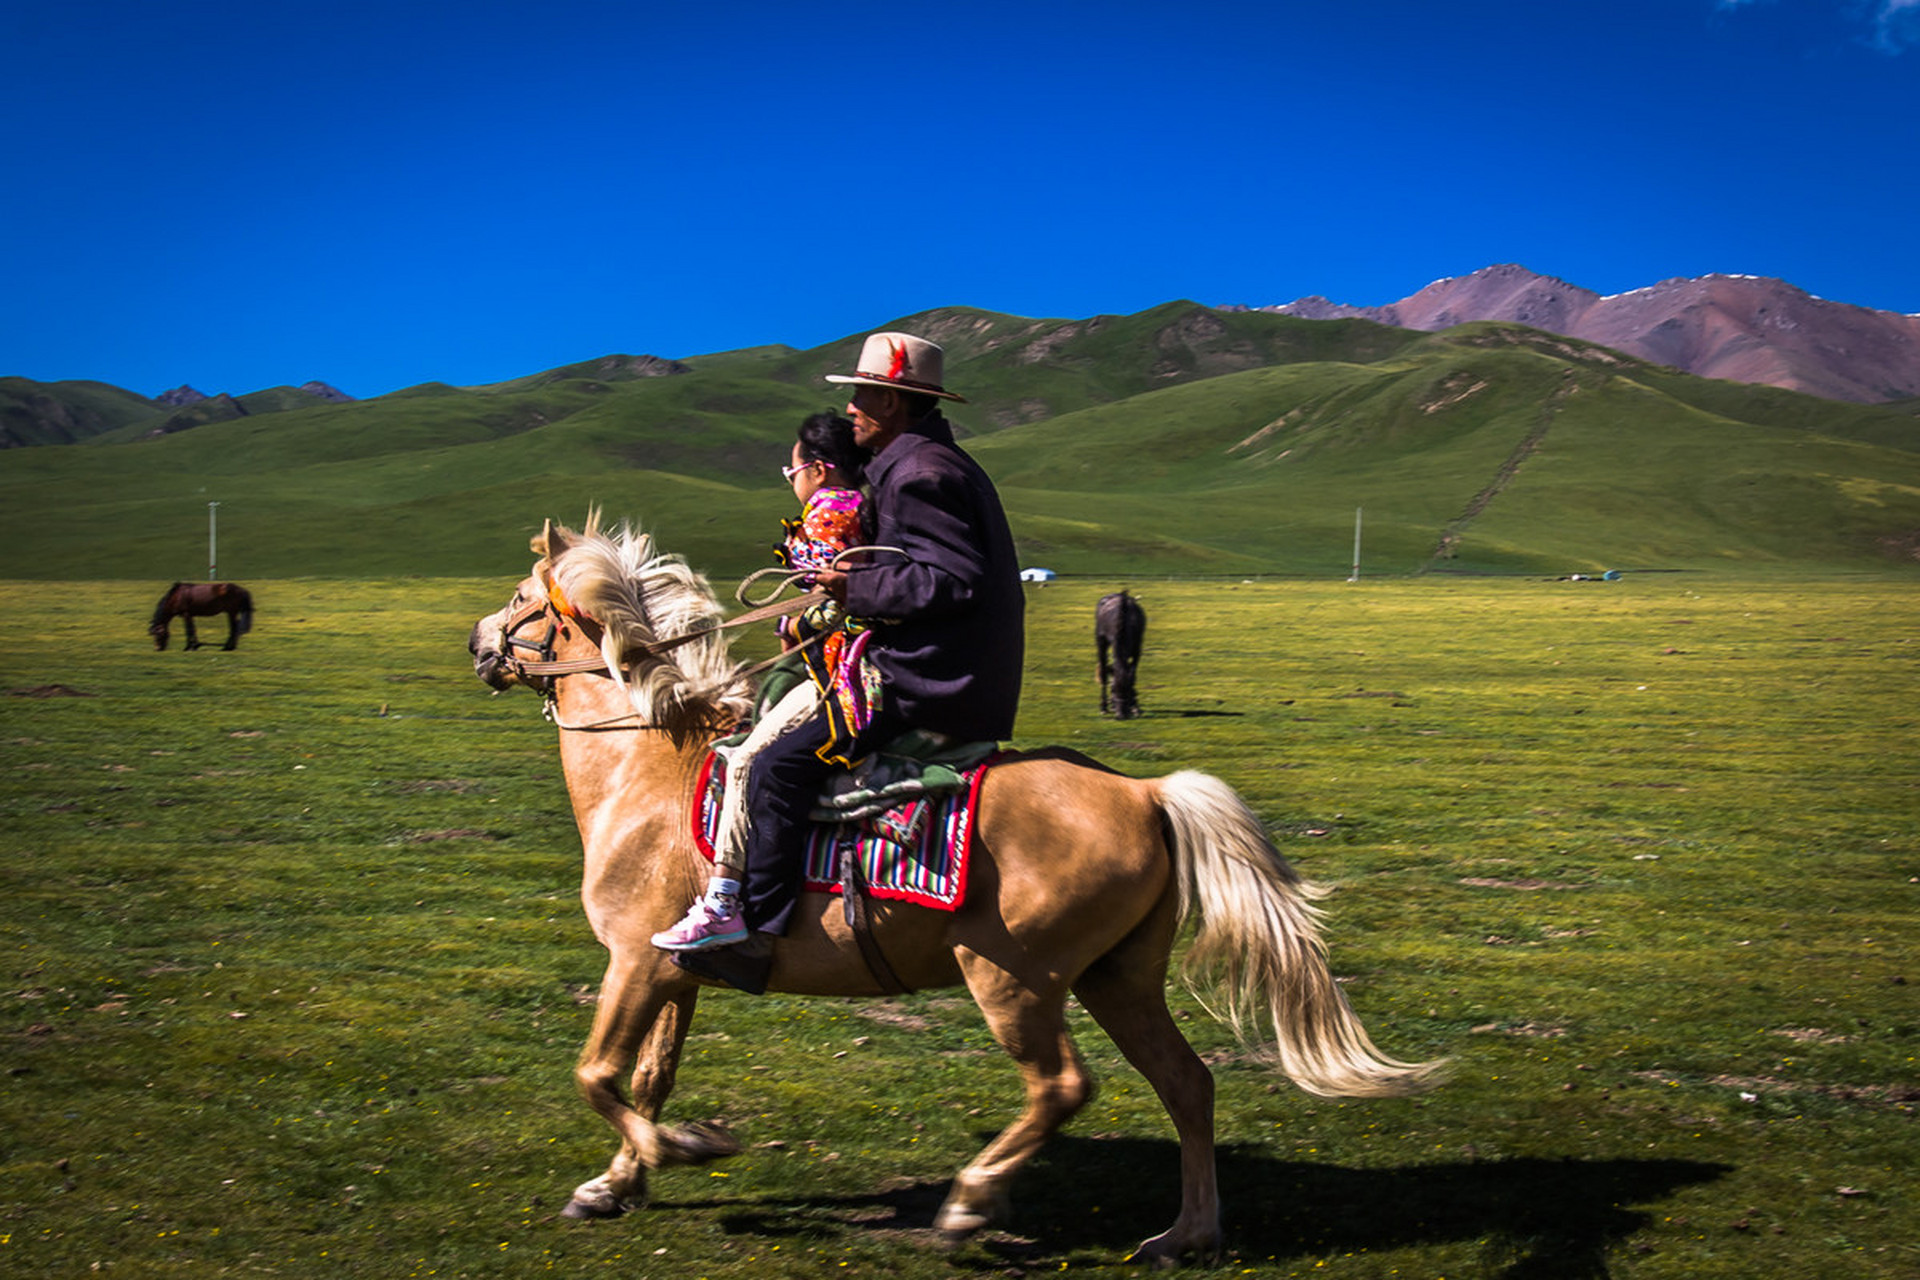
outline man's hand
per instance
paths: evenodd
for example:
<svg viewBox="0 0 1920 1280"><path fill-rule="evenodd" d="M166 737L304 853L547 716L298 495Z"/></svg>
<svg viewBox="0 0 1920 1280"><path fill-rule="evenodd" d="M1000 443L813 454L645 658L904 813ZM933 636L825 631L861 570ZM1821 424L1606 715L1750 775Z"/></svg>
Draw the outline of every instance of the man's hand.
<svg viewBox="0 0 1920 1280"><path fill-rule="evenodd" d="M824 592L837 602L844 606L846 602L848 575L842 571L828 569L817 572L813 579L815 587Z"/></svg>

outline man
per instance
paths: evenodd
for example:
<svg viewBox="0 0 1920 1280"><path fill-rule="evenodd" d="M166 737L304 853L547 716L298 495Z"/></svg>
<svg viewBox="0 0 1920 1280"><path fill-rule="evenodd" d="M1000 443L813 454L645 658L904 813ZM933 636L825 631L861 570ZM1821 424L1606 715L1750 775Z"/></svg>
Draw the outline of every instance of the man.
<svg viewBox="0 0 1920 1280"><path fill-rule="evenodd" d="M754 756L747 781L750 821L744 880L711 882L707 893L676 927L654 935L654 944L678 953L692 953L740 943L751 935L782 935L799 894L809 813L834 760L857 760L912 728L940 733L962 742L1004 739L1012 734L1024 660L1023 602L1014 543L996 491L980 467L956 443L939 401L965 399L943 387L943 349L912 334L879 332L866 339L854 374L826 376L828 381L855 387L847 411L857 441L875 456L866 469L875 550L861 563L816 575L818 585L871 628L864 654L880 677L879 696L867 708L862 726L829 716L823 707ZM764 936L741 950L771 951Z"/></svg>

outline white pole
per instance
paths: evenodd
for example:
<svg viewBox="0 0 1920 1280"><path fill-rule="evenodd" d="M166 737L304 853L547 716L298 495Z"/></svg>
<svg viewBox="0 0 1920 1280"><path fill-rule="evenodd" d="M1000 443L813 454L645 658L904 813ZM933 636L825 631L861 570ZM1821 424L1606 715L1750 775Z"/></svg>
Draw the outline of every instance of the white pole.
<svg viewBox="0 0 1920 1280"><path fill-rule="evenodd" d="M1360 575L1361 538L1362 518L1362 508L1356 507L1356 514L1352 572L1348 582L1358 582Z"/></svg>
<svg viewBox="0 0 1920 1280"><path fill-rule="evenodd" d="M212 582L217 576L217 507L221 504L217 501L210 501L208 505L209 513L209 557L208 580Z"/></svg>

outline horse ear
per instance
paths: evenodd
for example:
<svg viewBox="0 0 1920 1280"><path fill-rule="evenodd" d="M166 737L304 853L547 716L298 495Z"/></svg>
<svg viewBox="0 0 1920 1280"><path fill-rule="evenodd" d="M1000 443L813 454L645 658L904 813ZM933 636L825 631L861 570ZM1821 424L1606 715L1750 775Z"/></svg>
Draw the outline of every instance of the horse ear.
<svg viewBox="0 0 1920 1280"><path fill-rule="evenodd" d="M531 547L534 553L550 560L556 558L570 547L565 527L556 525L549 517L545 522L543 531L532 540Z"/></svg>

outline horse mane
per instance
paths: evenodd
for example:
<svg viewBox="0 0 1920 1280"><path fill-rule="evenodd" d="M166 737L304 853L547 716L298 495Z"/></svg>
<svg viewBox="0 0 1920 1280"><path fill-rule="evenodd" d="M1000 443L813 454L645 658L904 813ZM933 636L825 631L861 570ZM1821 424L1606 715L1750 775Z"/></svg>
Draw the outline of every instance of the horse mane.
<svg viewBox="0 0 1920 1280"><path fill-rule="evenodd" d="M602 652L615 679L621 683L635 712L650 724L678 735L731 724L751 712L751 693L731 655L725 632L717 628L725 613L707 581L679 556L658 551L651 536L624 522L613 532L600 529L598 509L590 511L584 532L558 529L558 554L549 548L544 534L534 538L533 550L548 560L548 576L572 607L603 626ZM661 653L651 652L651 644L702 631L707 633Z"/></svg>

